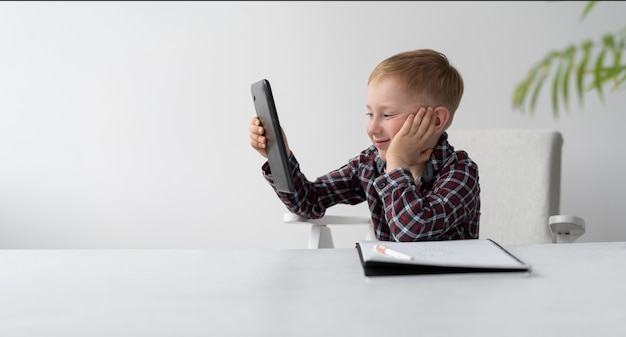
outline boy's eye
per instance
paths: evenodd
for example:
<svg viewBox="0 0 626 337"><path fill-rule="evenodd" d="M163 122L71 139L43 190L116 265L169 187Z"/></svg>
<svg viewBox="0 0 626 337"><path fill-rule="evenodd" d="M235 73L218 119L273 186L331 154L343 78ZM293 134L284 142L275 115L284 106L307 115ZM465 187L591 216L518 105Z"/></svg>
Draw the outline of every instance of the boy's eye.
<svg viewBox="0 0 626 337"><path fill-rule="evenodd" d="M391 119L396 117L401 114L394 112L389 112L391 113L386 113L382 114L383 118L386 119Z"/></svg>
<svg viewBox="0 0 626 337"><path fill-rule="evenodd" d="M389 119L394 117L398 115L397 113L384 113L379 115L380 116L385 119ZM371 119L374 118L374 114L370 112L369 112L365 114L367 115L366 116Z"/></svg>

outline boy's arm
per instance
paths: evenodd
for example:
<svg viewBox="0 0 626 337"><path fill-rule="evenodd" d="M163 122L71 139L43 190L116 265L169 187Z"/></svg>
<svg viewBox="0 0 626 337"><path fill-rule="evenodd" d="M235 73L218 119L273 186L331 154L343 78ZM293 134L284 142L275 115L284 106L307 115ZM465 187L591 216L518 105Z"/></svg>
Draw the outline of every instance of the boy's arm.
<svg viewBox="0 0 626 337"><path fill-rule="evenodd" d="M278 191L274 186L269 165L266 161L262 168L264 176L289 211L300 216L312 219L321 218L325 213L327 208L339 203L348 204L356 204L365 200L359 192L360 187L356 169L358 162L357 158L350 159L349 163L340 168L320 177L313 182L309 181L301 171L298 162L292 152L289 158L290 165L296 191L291 194Z"/></svg>
<svg viewBox="0 0 626 337"><path fill-rule="evenodd" d="M392 236L395 241L414 241L437 240L445 238L478 238L478 230L469 233L467 228L459 225L465 222L472 221L478 215L480 203L477 166L470 160L462 160L443 168L438 179L432 182L432 186L427 182L415 183L411 174L407 169L398 169L377 178L375 183L377 191L383 201L385 215Z"/></svg>

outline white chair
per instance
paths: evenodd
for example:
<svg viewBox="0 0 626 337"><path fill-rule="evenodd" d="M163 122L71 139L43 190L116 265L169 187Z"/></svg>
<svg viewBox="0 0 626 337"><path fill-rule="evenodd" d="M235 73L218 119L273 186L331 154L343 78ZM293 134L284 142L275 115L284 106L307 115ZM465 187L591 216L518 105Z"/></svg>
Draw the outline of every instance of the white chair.
<svg viewBox="0 0 626 337"><path fill-rule="evenodd" d="M491 129L457 130L449 129L448 140L457 150L465 150L478 165L481 194L481 212L479 238L490 238L501 244L567 243L574 241L585 232L585 220L577 216L559 214L560 203L561 157L563 138L560 132L554 130L534 129ZM320 219L309 220L287 212L283 220L288 223L303 223L311 226L308 248L334 248L330 225L360 224L369 225L362 239L374 239L369 215L359 216L328 215Z"/></svg>

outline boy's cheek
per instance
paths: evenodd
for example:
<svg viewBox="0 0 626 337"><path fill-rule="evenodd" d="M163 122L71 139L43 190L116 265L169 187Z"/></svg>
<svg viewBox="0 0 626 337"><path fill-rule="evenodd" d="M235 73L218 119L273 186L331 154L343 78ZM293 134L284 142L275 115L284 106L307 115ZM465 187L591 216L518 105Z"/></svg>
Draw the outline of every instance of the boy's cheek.
<svg viewBox="0 0 626 337"><path fill-rule="evenodd" d="M400 125L399 127L395 127L390 134L391 135L390 138L393 139L397 134L400 130L402 126Z"/></svg>

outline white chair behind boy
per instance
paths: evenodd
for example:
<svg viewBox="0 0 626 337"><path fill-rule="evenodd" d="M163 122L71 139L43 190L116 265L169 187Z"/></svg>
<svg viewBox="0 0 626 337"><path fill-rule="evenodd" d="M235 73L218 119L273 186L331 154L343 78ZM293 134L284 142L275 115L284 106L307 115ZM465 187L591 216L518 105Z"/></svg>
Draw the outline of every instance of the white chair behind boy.
<svg viewBox="0 0 626 337"><path fill-rule="evenodd" d="M479 235L481 239L490 238L501 244L566 243L572 242L585 233L585 220L577 216L559 214L560 198L562 134L556 130L533 129L491 129L457 130L449 129L448 140L455 149L465 150L478 165L481 194L481 213ZM289 223L303 223L311 226L308 248L334 248L330 225L362 224L367 225L363 237L354 239L375 239L368 214L360 216L328 215L320 219L309 220L287 212L282 220Z"/></svg>

